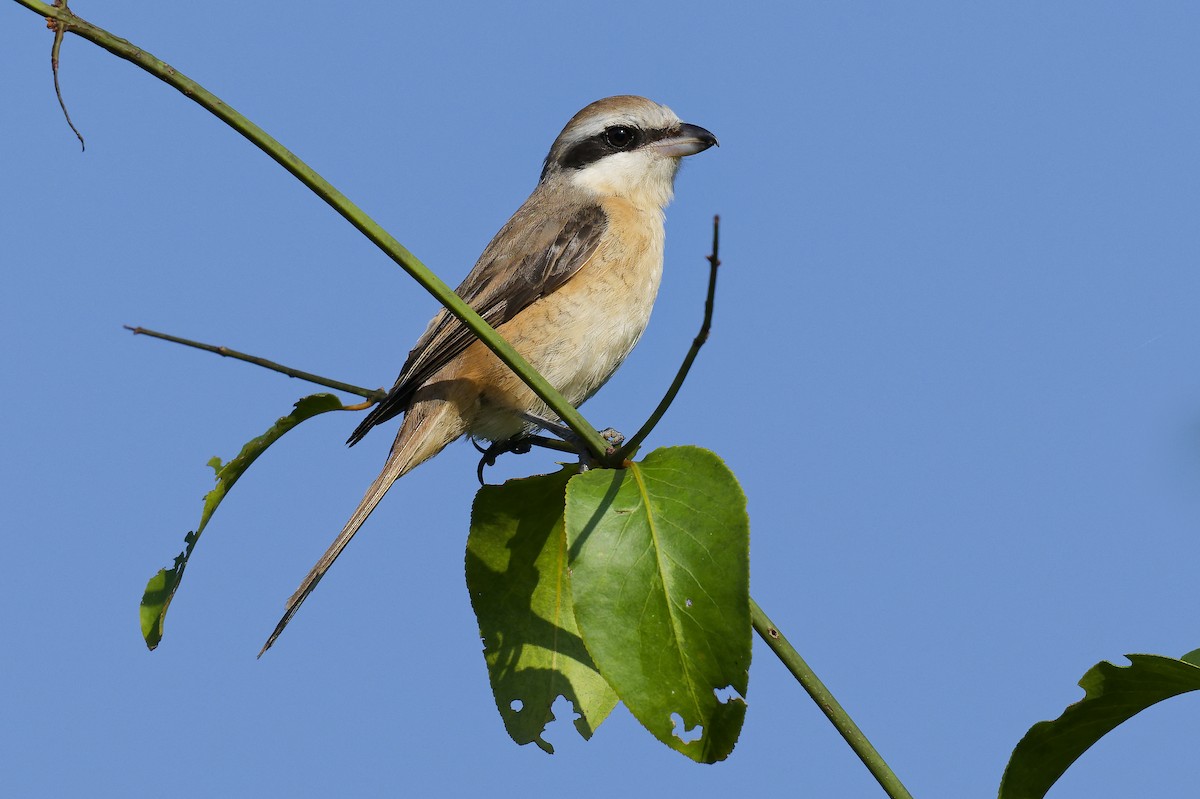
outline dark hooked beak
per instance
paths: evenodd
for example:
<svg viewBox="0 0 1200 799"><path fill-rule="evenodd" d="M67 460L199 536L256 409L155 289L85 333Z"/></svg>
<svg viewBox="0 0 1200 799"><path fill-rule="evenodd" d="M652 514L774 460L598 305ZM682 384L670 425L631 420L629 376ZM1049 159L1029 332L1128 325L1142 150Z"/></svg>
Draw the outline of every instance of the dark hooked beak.
<svg viewBox="0 0 1200 799"><path fill-rule="evenodd" d="M660 140L652 145L656 150L665 155L675 157L683 157L699 153L719 144L717 139L711 132L700 126L684 123L680 127L677 133L667 138Z"/></svg>

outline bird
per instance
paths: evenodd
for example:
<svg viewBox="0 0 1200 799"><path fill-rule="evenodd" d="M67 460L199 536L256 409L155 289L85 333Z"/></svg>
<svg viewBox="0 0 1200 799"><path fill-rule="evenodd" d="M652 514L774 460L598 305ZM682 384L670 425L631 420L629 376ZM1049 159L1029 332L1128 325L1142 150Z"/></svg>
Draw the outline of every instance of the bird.
<svg viewBox="0 0 1200 799"><path fill-rule="evenodd" d="M641 96L623 95L596 100L575 114L552 142L535 189L490 242L455 292L494 328L575 407L601 388L632 350L646 328L661 281L664 246L664 209L673 198L675 178L682 159L718 144L717 138L703 127L682 122L670 108ZM521 436L551 425L558 417L461 322L442 307L419 337L390 392L371 410L347 441L352 446L378 425L400 415L404 417L385 464L340 533L287 602L285 613L258 655L265 654L395 481L460 437L497 442Z"/></svg>

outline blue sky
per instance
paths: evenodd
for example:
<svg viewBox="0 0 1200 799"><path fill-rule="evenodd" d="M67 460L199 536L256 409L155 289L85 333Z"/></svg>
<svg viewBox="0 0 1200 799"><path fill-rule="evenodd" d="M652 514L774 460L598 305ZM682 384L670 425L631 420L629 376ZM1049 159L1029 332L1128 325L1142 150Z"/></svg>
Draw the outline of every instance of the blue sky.
<svg viewBox="0 0 1200 799"><path fill-rule="evenodd" d="M75 0L74 11L161 56L277 136L454 285L533 186L552 137L580 106L611 93L644 93L720 136L722 146L686 163L668 217L666 277L649 331L623 370L584 410L595 424L633 431L658 399L700 323L712 214L723 215L722 269L713 338L650 445L698 444L721 454L745 486L752 523L752 590L918 797L989 796L1024 730L1082 695L1074 683L1095 662L1141 651L1177 656L1199 646L1194 595L1200 504L1200 112L1200 7L1190 3L789 3L736 10L714 3L579 8L563 4L277 6L234 3L105 5ZM136 606L146 579L178 551L211 484L210 456L229 457L310 389L269 372L127 334L120 325L138 324L233 347L363 385L388 385L435 306L407 277L271 161L175 91L80 39L63 47L63 93L89 147L82 156L53 99L43 22L14 3L0 3L0 89L4 111L0 373L5 381L0 520L7 548L0 590L1 769L12 796L118 796L171 785L174 795L510 795L567 790L578 796L880 795L872 780L769 651L756 643L745 732L728 762L700 767L659 745L621 709L584 745L564 723L550 732L556 756L510 742L492 701L462 572L476 453L460 443L398 484L268 657L253 659L294 587L334 535L385 458L389 431L345 450L355 417L329 414L288 435L234 488L198 547L156 653L144 651ZM1193 750L1200 699L1190 695L1149 710L1092 749L1054 789L1053 798L1186 793L1200 776ZM507 461L492 478L549 469L548 454Z"/></svg>

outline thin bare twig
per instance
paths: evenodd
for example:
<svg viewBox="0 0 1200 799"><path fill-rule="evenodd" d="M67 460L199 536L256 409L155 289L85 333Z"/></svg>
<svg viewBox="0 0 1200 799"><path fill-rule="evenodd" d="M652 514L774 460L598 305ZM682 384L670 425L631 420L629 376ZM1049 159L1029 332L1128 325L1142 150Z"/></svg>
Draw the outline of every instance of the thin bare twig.
<svg viewBox="0 0 1200 799"><path fill-rule="evenodd" d="M348 410L368 407L386 397L387 393L384 389L368 389L288 367L269 360L239 352L223 346L207 344L140 327L124 325L125 329L129 330L136 335L143 335L203 350L263 367L305 381L365 397L369 402L360 406L348 406Z"/></svg>
<svg viewBox="0 0 1200 799"><path fill-rule="evenodd" d="M67 26L66 22L47 17L47 27L54 31L54 36L51 53L51 63L55 93L68 125L78 138L81 144L81 151L86 151L85 140L71 119L62 95L59 80L59 56L62 43ZM68 4L68 0L54 0L53 5L62 9L66 14L71 14Z"/></svg>
<svg viewBox="0 0 1200 799"><path fill-rule="evenodd" d="M709 280L702 325L671 385L655 410L639 430L612 456L610 461L618 466L633 455L644 440L654 428L675 399L700 349L708 339L713 314L717 274L720 263L719 256L719 215L713 217L713 237L711 254L706 257L710 265Z"/></svg>

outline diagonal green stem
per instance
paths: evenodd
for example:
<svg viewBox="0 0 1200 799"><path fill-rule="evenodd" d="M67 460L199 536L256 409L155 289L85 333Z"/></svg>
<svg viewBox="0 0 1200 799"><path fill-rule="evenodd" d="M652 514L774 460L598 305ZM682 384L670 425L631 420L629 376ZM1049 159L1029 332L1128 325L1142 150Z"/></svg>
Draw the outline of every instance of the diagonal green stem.
<svg viewBox="0 0 1200 799"><path fill-rule="evenodd" d="M890 797L894 799L912 799L911 795L841 705L755 601L750 598L752 626L773 652L784 664L826 716Z"/></svg>
<svg viewBox="0 0 1200 799"><path fill-rule="evenodd" d="M175 88L230 126L282 166L348 221L400 266L475 334L539 396L586 445L596 458L602 458L609 446L575 409L518 352L441 280L377 223L300 159L261 129L203 87L156 57L129 42L85 21L68 10L33 0L14 0L42 16L56 20L62 29L79 36L134 64Z"/></svg>

